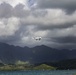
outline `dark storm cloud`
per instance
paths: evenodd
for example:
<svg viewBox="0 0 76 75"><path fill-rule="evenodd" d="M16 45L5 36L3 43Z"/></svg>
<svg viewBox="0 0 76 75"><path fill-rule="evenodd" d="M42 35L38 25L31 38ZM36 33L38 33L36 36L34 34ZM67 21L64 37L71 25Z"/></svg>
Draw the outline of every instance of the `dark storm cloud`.
<svg viewBox="0 0 76 75"><path fill-rule="evenodd" d="M38 7L41 8L45 8L43 9L48 8L56 8L65 9L66 12L67 10L67 13L71 13L75 11L76 9L76 0L38 0Z"/></svg>
<svg viewBox="0 0 76 75"><path fill-rule="evenodd" d="M45 25L39 25L38 27L38 24L35 28L37 29L34 30L38 29L36 30L49 30L60 29L64 29L73 27L76 23L66 23L64 24L59 24L61 25L57 24L59 25L55 24L57 25L53 24L55 25L51 24L53 25L49 24L51 25L47 25L43 26Z"/></svg>
<svg viewBox="0 0 76 75"><path fill-rule="evenodd" d="M74 44L75 43L76 45L76 36L66 36L62 37L56 37L52 38L53 41L59 43L65 43Z"/></svg>

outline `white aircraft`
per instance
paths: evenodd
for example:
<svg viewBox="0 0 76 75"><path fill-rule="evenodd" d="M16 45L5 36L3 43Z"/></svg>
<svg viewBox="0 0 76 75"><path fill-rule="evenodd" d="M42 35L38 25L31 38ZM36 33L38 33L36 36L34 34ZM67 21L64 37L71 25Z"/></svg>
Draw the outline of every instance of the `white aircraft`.
<svg viewBox="0 0 76 75"><path fill-rule="evenodd" d="M36 41L40 41L42 38L40 37L33 37Z"/></svg>

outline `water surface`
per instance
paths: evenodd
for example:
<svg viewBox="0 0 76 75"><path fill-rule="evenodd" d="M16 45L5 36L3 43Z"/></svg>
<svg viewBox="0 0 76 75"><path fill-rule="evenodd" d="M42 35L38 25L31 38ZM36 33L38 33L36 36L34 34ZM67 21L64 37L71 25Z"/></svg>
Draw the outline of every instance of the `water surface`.
<svg viewBox="0 0 76 75"><path fill-rule="evenodd" d="M0 71L0 75L76 75L76 70L55 70L57 71L53 70L51 71L49 70L47 71Z"/></svg>

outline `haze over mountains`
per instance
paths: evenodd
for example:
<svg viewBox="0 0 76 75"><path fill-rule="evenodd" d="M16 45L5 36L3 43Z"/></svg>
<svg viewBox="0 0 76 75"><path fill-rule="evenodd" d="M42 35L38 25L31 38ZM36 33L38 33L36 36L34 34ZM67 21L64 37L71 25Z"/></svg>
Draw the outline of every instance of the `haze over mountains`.
<svg viewBox="0 0 76 75"><path fill-rule="evenodd" d="M66 49L60 50L45 46L45 45L38 46L31 48L24 46L26 47L23 47L15 46L3 43L0 43L0 59L2 62L9 63L13 63L18 60L25 61L29 61L31 63L35 63L50 62L54 62L63 60L72 59L76 59L76 49L70 50Z"/></svg>

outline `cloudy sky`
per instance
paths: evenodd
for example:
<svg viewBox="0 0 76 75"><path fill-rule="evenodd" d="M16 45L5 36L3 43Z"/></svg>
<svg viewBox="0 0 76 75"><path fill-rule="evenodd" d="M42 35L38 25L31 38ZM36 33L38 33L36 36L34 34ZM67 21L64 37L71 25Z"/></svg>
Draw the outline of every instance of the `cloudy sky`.
<svg viewBox="0 0 76 75"><path fill-rule="evenodd" d="M6 43L18 46L27 46L31 47L39 45L43 45L43 44L51 47L58 48L76 48L76 0L0 0L0 42ZM33 39L35 37L42 37L42 39L41 41L37 41Z"/></svg>

